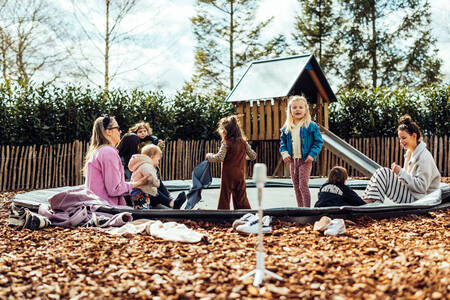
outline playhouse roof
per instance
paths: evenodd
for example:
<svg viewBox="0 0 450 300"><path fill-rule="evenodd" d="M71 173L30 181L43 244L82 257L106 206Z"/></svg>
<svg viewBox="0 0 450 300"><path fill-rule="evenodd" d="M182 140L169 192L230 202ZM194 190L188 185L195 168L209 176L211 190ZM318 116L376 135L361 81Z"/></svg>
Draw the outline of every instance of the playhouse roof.
<svg viewBox="0 0 450 300"><path fill-rule="evenodd" d="M269 99L294 95L299 95L304 94L311 103L317 103L317 93L321 94L323 98L331 102L336 101L336 97L315 58L312 54L305 55L293 56L268 60L252 62L240 80L227 97L225 101L234 102Z"/></svg>

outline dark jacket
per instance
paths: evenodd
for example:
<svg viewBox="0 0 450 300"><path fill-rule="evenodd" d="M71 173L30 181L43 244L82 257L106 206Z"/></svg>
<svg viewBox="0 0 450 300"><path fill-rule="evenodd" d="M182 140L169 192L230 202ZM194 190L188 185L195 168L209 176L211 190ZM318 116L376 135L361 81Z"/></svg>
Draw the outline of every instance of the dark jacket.
<svg viewBox="0 0 450 300"><path fill-rule="evenodd" d="M140 143L141 145L146 144L144 145L148 144L153 143L151 144L158 145L158 142L159 140L156 136L150 135L146 136L145 138L141 139L140 138Z"/></svg>
<svg viewBox="0 0 450 300"><path fill-rule="evenodd" d="M318 200L315 205L315 207L320 207L343 206L358 206L366 204L358 195L345 184L338 184L326 183L321 186L318 196Z"/></svg>

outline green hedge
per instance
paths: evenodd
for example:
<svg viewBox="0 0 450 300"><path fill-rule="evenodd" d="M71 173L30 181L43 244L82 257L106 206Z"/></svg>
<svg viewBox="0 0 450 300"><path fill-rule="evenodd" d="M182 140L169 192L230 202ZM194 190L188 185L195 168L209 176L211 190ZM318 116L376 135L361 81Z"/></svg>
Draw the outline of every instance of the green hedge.
<svg viewBox="0 0 450 300"><path fill-rule="evenodd" d="M330 130L342 138L361 137L395 136L399 118L405 114L409 114L418 124L421 128L424 134L442 136L449 135L450 131L450 85L445 86L437 86L425 88L419 90L399 89L395 91L389 91L384 89L366 90L350 90L342 92L338 95L338 102L330 104Z"/></svg>
<svg viewBox="0 0 450 300"><path fill-rule="evenodd" d="M0 86L0 144L18 145L63 143L75 140L88 140L91 134L92 125L95 118L106 113L115 116L124 132L140 119L149 122L157 136L165 140L214 139L218 138L216 131L219 118L236 112L232 105L223 101L224 96L202 96L185 92L169 97L160 92L153 92L114 90L110 91L106 101L101 88L84 88L71 86L63 87L22 85L15 83L5 83ZM330 129L342 138L382 136L395 136L399 117L406 113L410 114L423 130L425 134L442 136L450 134L450 116L450 85L415 90L402 89L391 91L381 89L357 91L351 90L339 93L337 102L330 105Z"/></svg>
<svg viewBox="0 0 450 300"><path fill-rule="evenodd" d="M182 139L214 139L218 137L215 131L220 118L233 113L235 108L217 97L192 95L188 93L178 93L170 99L160 92L146 92L135 90L131 91L115 90L110 91L106 101L104 97L103 90L99 88L83 88L70 86L63 88L41 86L37 87L14 84L2 84L0 88L0 144L18 145L39 144L50 144L70 142L76 139L81 140L89 140L94 120L105 113L116 117L119 124L124 132L134 124L142 120L149 122L155 134L160 138L169 140Z"/></svg>

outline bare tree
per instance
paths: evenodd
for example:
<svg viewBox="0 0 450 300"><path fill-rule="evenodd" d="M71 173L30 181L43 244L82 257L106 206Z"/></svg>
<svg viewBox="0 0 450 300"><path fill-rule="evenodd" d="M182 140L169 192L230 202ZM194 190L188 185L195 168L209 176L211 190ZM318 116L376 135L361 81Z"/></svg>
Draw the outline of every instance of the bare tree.
<svg viewBox="0 0 450 300"><path fill-rule="evenodd" d="M2 22L0 26L0 51L2 75L5 80L10 79L20 80L26 82L33 80L52 82L60 77L64 69L61 65L69 55L68 47L64 46L61 37L63 34L63 24L58 17L58 13L55 7L47 0L29 0L25 3L19 0L5 0L0 3L0 18Z"/></svg>
<svg viewBox="0 0 450 300"><path fill-rule="evenodd" d="M104 88L107 92L112 81L118 77L134 71L138 71L154 60L154 56L145 58L139 57L140 53L125 53L119 48L134 47L146 47L154 41L148 34L151 30L149 21L154 19L159 10L155 4L148 5L141 0L98 0L94 1L86 0L72 0L73 11L80 33L79 39L80 43L79 59L76 65L83 78L98 86L98 78L101 73L103 80ZM136 20L134 16L144 10L149 12L142 21ZM99 64L100 59L103 60L103 69ZM132 29L129 25L130 21L135 24ZM95 17L103 16L103 22ZM169 42L166 49L174 43ZM178 37L171 37L172 42ZM85 47L88 43L90 47Z"/></svg>

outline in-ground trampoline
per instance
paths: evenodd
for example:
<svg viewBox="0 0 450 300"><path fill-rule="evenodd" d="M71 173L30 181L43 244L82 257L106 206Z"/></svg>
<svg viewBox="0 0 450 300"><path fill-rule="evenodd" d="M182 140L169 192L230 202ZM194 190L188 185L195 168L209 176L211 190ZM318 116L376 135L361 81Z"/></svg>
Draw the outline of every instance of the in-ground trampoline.
<svg viewBox="0 0 450 300"><path fill-rule="evenodd" d="M450 185L442 183L439 190L411 204L395 204L388 200L383 204L369 204L357 207L348 206L320 208L298 208L296 202L291 179L269 179L264 188L262 204L265 216L270 214L273 218L302 223L312 222L324 215L332 217L347 218L355 216L369 216L377 218L390 217L411 214L425 214L432 211L450 208ZM130 207L102 207L98 211L110 213L130 212L135 219L143 218L150 219L175 220L206 220L216 222L232 221L249 212L255 213L257 208L257 190L254 183L250 180L247 181L247 193L252 209L248 210L216 210L220 185L220 179L214 178L210 187L202 191L202 200L191 210L156 209L146 210L135 210ZM72 187L64 187L52 189L39 190L17 195L12 200L17 205L29 208L34 211L38 211L39 205L48 205L48 198L55 194L68 189ZM177 180L175 181L165 181L168 190L175 193L183 190L187 192L191 186L191 181ZM309 182L312 206L317 200L317 196L320 186L325 182L327 178L312 178ZM367 184L367 180L348 179L347 184L360 195L361 195Z"/></svg>

